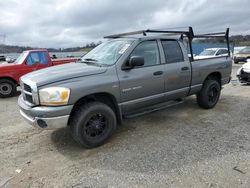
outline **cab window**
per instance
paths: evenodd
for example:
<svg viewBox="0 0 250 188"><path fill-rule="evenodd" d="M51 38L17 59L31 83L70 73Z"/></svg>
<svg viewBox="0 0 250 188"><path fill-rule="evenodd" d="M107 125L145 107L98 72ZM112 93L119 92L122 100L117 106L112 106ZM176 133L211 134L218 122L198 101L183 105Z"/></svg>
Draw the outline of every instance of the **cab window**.
<svg viewBox="0 0 250 188"><path fill-rule="evenodd" d="M159 56L159 52L157 42L155 41L143 41L145 42L141 42L133 51L130 56L130 57L135 56L140 56L144 58L144 67L149 66L160 64Z"/></svg>
<svg viewBox="0 0 250 188"><path fill-rule="evenodd" d="M42 64L48 64L48 60L45 52L31 52L27 58L26 63L27 65Z"/></svg>
<svg viewBox="0 0 250 188"><path fill-rule="evenodd" d="M183 55L182 50L179 44L176 40L163 40L161 41L165 56L166 62L167 63L172 63L183 62L184 60L184 59Z"/></svg>

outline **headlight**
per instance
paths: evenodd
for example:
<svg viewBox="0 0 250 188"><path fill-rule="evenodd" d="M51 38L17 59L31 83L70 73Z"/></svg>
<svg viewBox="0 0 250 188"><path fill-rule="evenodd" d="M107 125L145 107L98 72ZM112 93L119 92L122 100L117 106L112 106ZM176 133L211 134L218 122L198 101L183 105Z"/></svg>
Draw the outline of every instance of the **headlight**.
<svg viewBox="0 0 250 188"><path fill-rule="evenodd" d="M70 89L61 87L48 87L50 88L46 88L39 90L39 94L40 104L43 105L49 105L53 106L60 105L66 105L68 102L70 94Z"/></svg>

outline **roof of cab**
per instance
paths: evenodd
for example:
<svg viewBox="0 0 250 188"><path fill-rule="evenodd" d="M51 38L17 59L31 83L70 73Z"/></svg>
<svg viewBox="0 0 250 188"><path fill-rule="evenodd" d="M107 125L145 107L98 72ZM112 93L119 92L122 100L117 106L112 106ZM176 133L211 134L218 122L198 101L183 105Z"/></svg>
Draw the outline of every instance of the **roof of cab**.
<svg viewBox="0 0 250 188"><path fill-rule="evenodd" d="M35 49L31 50L27 50L24 52L48 52L48 50L44 49Z"/></svg>
<svg viewBox="0 0 250 188"><path fill-rule="evenodd" d="M169 36L171 35L161 35L157 34L159 35L153 35L141 36L143 35L137 36L126 36L114 38L108 38L106 39L115 40L127 39L130 40L144 40L159 39L180 39L180 36L175 35Z"/></svg>

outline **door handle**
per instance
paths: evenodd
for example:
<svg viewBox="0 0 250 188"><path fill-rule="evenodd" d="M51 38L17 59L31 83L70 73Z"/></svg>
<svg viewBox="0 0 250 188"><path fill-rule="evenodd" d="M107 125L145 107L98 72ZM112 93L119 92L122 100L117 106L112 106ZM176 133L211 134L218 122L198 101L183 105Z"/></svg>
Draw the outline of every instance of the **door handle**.
<svg viewBox="0 0 250 188"><path fill-rule="evenodd" d="M184 71L189 70L189 67L182 67L181 70Z"/></svg>
<svg viewBox="0 0 250 188"><path fill-rule="evenodd" d="M157 71L152 74L155 76L162 75L163 73L163 71Z"/></svg>

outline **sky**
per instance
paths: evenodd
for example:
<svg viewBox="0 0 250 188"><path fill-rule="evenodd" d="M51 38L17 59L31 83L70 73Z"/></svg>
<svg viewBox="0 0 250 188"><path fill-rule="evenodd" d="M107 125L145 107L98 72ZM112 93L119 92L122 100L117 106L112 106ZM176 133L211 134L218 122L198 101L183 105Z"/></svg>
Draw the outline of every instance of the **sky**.
<svg viewBox="0 0 250 188"><path fill-rule="evenodd" d="M0 0L0 5L1 9L0 16L0 43L3 43L4 35L6 35L5 44L49 48L49 47L58 48L63 48L79 46L83 46L91 42L96 42L103 40L103 36L111 34L144 29L153 29L183 27L193 26L195 33L202 33L223 31L229 26L231 34L250 34L250 0L154 0L85 0Z"/></svg>

